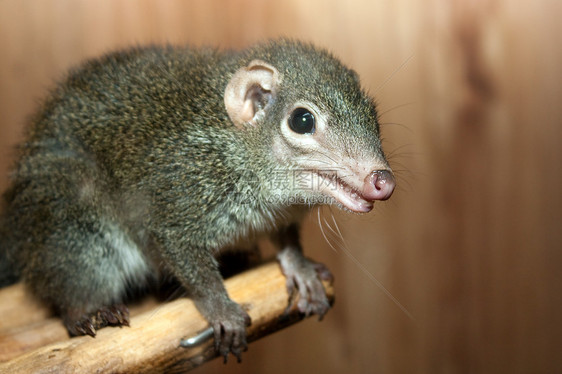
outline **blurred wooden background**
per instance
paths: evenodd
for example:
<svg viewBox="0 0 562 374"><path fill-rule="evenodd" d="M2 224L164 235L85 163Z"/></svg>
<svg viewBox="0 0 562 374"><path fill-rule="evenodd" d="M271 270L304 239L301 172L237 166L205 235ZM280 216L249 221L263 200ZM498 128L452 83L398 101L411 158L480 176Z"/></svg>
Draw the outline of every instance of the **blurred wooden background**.
<svg viewBox="0 0 562 374"><path fill-rule="evenodd" d="M340 245L335 253L321 236L316 217L307 222L305 239L306 253L330 266L336 277L336 305L321 324L312 319L252 345L242 364L213 362L195 372L266 373L547 373L562 372L562 275L562 49L560 45L562 2L554 0L523 2L503 0L462 1L436 0L421 2L410 0L329 1L191 0L0 0L0 189L5 189L13 145L19 140L25 120L54 79L80 60L123 46L153 42L205 44L239 48L264 38L282 35L301 38L329 48L357 70L379 103L387 152L399 176L399 187L392 199L367 216L349 216L332 209L321 210L329 221L334 213L355 263ZM413 321L379 288L378 281L413 315Z"/></svg>

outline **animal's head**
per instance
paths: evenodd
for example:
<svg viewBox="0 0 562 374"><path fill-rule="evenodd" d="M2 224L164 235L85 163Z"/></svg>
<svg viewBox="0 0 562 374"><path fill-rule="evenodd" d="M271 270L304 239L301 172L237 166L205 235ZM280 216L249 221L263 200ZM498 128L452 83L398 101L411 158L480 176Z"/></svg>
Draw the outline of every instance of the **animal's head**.
<svg viewBox="0 0 562 374"><path fill-rule="evenodd" d="M275 167L269 181L261 181L270 185L269 192L305 204L333 202L355 212L369 212L375 200L387 200L395 188L395 179L382 150L376 109L374 102L361 87L358 75L326 51L317 49L310 45L286 40L278 40L259 45L245 52L241 60L241 67L234 73L225 90L224 101L230 119L240 131L259 134L260 144L256 144Z"/></svg>

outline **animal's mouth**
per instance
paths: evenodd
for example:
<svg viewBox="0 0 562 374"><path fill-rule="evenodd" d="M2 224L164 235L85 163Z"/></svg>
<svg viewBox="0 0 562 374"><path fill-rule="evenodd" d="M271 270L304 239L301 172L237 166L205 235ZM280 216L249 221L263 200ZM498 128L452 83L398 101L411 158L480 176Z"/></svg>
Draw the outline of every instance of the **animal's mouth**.
<svg viewBox="0 0 562 374"><path fill-rule="evenodd" d="M361 213L366 213L372 210L374 202L366 199L361 192L347 183L335 174L333 173L328 173L320 171L316 171L315 173L319 178L319 192L334 199L346 208L354 212Z"/></svg>

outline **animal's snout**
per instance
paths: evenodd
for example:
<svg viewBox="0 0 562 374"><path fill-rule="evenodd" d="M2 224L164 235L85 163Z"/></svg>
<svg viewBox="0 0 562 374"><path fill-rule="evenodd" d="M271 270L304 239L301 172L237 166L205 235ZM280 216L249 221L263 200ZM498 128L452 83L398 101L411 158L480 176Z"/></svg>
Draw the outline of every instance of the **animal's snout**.
<svg viewBox="0 0 562 374"><path fill-rule="evenodd" d="M363 189L362 194L365 198L372 201L377 200L386 200L390 198L395 188L396 183L394 176L391 171L387 170L376 170L371 173L366 177Z"/></svg>

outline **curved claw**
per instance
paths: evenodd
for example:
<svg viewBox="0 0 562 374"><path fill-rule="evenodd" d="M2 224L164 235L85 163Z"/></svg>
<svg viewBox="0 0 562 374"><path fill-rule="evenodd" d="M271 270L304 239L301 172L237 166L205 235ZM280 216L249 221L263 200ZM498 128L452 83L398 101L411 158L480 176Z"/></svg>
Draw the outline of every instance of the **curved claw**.
<svg viewBox="0 0 562 374"><path fill-rule="evenodd" d="M333 276L329 270L322 264L313 262L307 259L300 253L296 251L287 250L281 253L279 257L283 272L286 277L286 283L289 294L289 305L287 310L291 309L296 303L297 309L307 317L312 314L318 315L320 321L330 308L330 305L326 295L322 280L330 282L333 282ZM298 290L299 298L294 298L295 290Z"/></svg>
<svg viewBox="0 0 562 374"><path fill-rule="evenodd" d="M297 287L300 296L297 300L293 300L291 304L297 303L297 309L307 317L313 314L315 314L319 316L320 321L330 308L330 305L326 296L324 288L321 282L318 278L308 278L299 276L291 277L291 283Z"/></svg>
<svg viewBox="0 0 562 374"><path fill-rule="evenodd" d="M251 324L250 317L244 312L242 324L239 324L240 321L236 320L228 320L216 323L214 328L215 342L215 348L224 359L225 364L228 360L228 354L231 353L236 357L238 362L241 362L241 353L247 350L246 332L245 327Z"/></svg>
<svg viewBox="0 0 562 374"><path fill-rule="evenodd" d="M232 307L236 313L232 313L225 317L219 319L210 326L193 337L187 338L180 341L180 347L189 348L197 346L207 341L214 336L214 346L217 353L223 357L225 364L228 360L228 354L231 353L236 357L238 362L241 362L241 353L247 351L246 331L245 327L251 325L251 320L248 314L236 303L231 303Z"/></svg>
<svg viewBox="0 0 562 374"><path fill-rule="evenodd" d="M76 314L69 314L64 317L64 322L68 331L71 336L88 335L95 338L97 330L107 326L130 326L129 312L128 308L122 304L117 304L100 308L93 312L80 315Z"/></svg>

